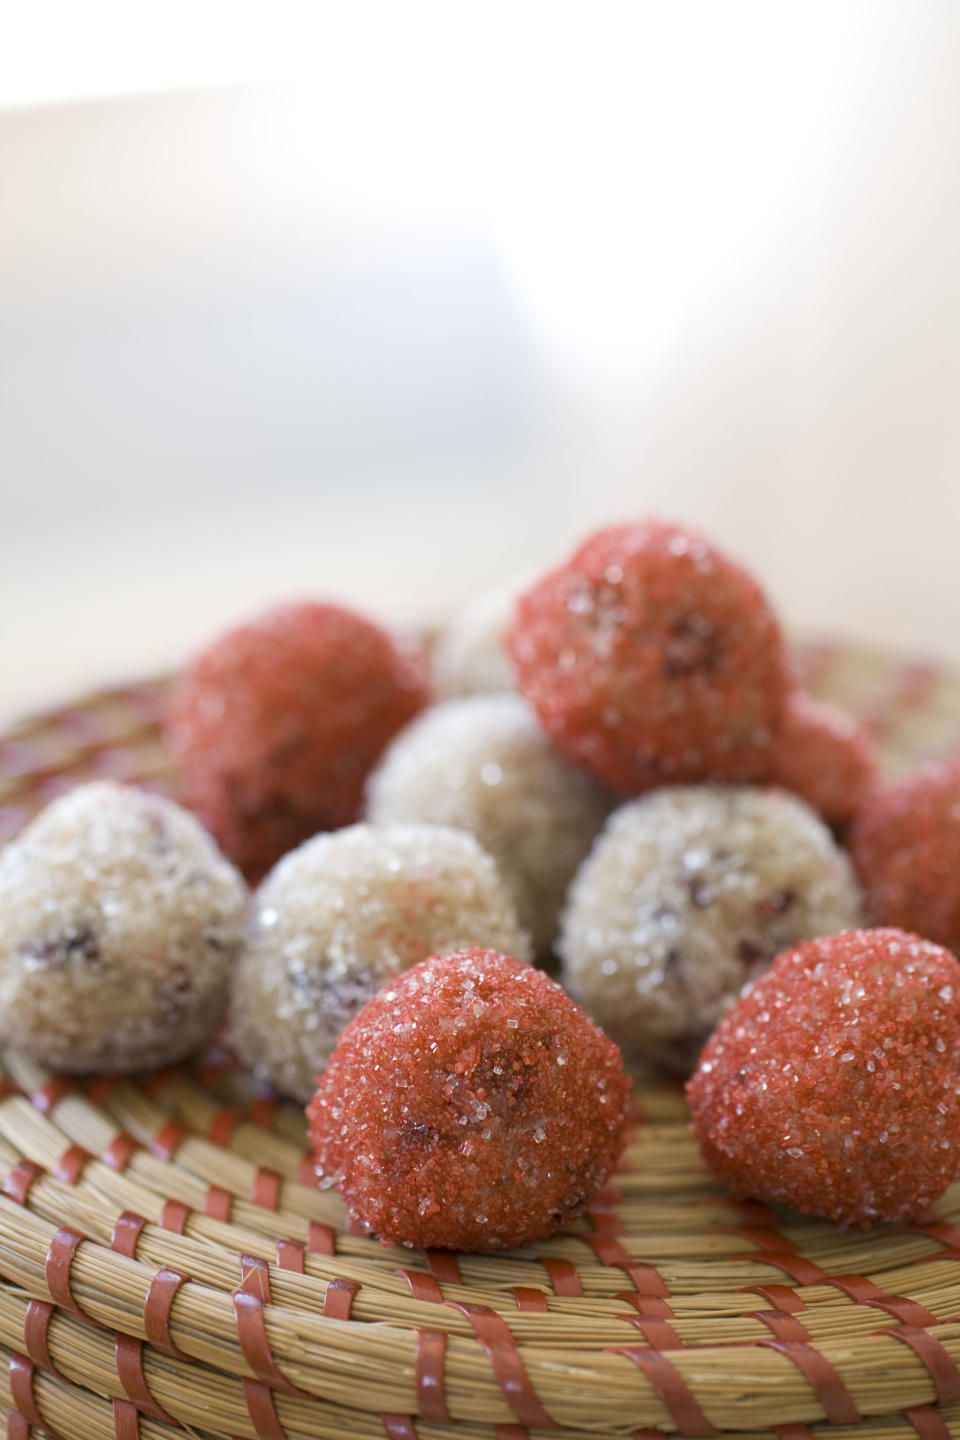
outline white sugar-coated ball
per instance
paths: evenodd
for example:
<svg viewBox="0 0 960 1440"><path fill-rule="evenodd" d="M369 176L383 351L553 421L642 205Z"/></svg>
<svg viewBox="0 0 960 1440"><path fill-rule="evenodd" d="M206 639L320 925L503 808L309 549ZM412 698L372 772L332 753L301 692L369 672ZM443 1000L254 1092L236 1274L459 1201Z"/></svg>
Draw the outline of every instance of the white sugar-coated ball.
<svg viewBox="0 0 960 1440"><path fill-rule="evenodd" d="M139 1071L179 1062L201 1047L226 1010L230 975L242 937L247 896L243 881L195 819L168 799L112 783L95 782L77 787L55 801L0 853L0 1036L52 1069L76 1073Z"/></svg>
<svg viewBox="0 0 960 1440"><path fill-rule="evenodd" d="M802 941L855 928L861 923L861 896L850 862L820 818L801 799L778 790L735 786L664 787L615 811L572 885L559 943L565 984L633 1060L678 1073L689 1072L711 1030L747 984L781 952Z"/></svg>
<svg viewBox="0 0 960 1440"><path fill-rule="evenodd" d="M453 615L436 642L432 659L432 673L436 693L441 699L461 697L479 693L515 691L514 670L503 643L506 630L512 618L516 598L529 582L531 577L524 575L475 596Z"/></svg>
<svg viewBox="0 0 960 1440"><path fill-rule="evenodd" d="M526 702L514 694L475 695L445 702L421 714L394 739L367 785L367 814L372 823L419 822L446 824L471 832L494 859L514 899L521 923L531 932L537 954L548 957L556 937L559 913L570 881L610 809L611 800L592 778L567 763L552 746Z"/></svg>
<svg viewBox="0 0 960 1440"><path fill-rule="evenodd" d="M282 859L257 891L251 916L249 941L236 972L233 997L233 1044L242 1059L279 1090L304 1101L309 1098L344 1026L385 981L430 956L482 945L526 961L531 957L528 937L519 925L512 900L492 860L469 834L441 826L399 825L379 829L363 824L315 837Z"/></svg>

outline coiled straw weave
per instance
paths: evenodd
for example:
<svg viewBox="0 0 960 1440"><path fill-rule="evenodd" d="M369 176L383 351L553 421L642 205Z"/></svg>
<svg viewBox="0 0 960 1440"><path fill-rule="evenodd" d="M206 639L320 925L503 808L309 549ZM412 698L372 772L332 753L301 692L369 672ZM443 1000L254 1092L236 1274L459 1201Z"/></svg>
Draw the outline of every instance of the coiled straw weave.
<svg viewBox="0 0 960 1440"><path fill-rule="evenodd" d="M226 1054L213 1052L198 1066L134 1080L106 1078L81 1083L52 1077L14 1053L4 1054L0 1098L0 1397L12 1440L43 1432L67 1440L174 1440L183 1435L268 1440L535 1440L558 1434L603 1437L750 1435L755 1440L937 1440L960 1435L960 1185L918 1221L857 1233L730 1200L705 1171L689 1133L681 1094L670 1088L638 1090L632 1139L621 1169L574 1231L513 1254L482 1257L386 1248L348 1223L338 1197L313 1185L300 1112L252 1086ZM37 808L79 778L107 775L176 791L158 731L165 684L153 681L106 690L23 724L0 741L0 838L15 834ZM807 645L799 654L808 684L869 720L893 771L960 744L960 680L935 666L837 645Z"/></svg>

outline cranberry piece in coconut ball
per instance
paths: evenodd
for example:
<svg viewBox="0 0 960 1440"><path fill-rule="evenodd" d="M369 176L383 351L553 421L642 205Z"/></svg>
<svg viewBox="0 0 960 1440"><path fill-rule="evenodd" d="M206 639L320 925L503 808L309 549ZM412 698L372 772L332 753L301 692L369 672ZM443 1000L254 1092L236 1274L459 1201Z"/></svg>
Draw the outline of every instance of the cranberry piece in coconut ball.
<svg viewBox="0 0 960 1440"><path fill-rule="evenodd" d="M370 621L334 604L304 603L281 606L224 634L190 663L175 685L168 713L167 740L180 767L186 799L229 855L253 881L260 878L279 857L319 831L339 828L358 818L365 777L392 736L427 702L423 663Z"/></svg>
<svg viewBox="0 0 960 1440"><path fill-rule="evenodd" d="M786 690L786 669L781 631L764 592L748 573L695 532L657 520L604 528L583 543L568 562L547 575L520 597L507 643L516 667L518 684L560 750L618 792L633 795L660 783L703 780L758 781L770 776Z"/></svg>
<svg viewBox="0 0 960 1440"><path fill-rule="evenodd" d="M839 1222L868 1224L877 1219L896 1220L920 1214L954 1180L960 1167L960 965L951 953L914 935L880 928L815 940L782 954L723 1019L705 1049L687 1089L695 1129L707 1164L737 1195L780 1203Z"/></svg>
<svg viewBox="0 0 960 1440"><path fill-rule="evenodd" d="M841 827L850 822L865 802L876 782L877 762L873 742L867 728L838 706L817 700L798 690L789 697L783 719L777 751L775 782L799 795L832 826Z"/></svg>
<svg viewBox="0 0 960 1440"><path fill-rule="evenodd" d="M868 912L874 923L911 929L954 950L960 950L960 762L928 764L902 780L877 790L862 808L848 837L851 854L864 888Z"/></svg>
<svg viewBox="0 0 960 1440"><path fill-rule="evenodd" d="M320 1177L338 1185L348 1207L386 1241L435 1248L485 1251L516 1247L549 1234L580 1213L614 1165L624 1143L629 1085L616 1047L545 973L490 950L474 949L423 961L369 1001L344 1031L307 1112Z"/></svg>

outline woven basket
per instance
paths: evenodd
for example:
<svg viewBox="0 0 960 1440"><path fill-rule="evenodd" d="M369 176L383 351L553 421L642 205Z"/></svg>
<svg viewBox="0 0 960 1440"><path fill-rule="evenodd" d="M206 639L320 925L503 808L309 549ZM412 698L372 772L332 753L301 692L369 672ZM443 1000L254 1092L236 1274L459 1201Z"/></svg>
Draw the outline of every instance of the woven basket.
<svg viewBox="0 0 960 1440"><path fill-rule="evenodd" d="M638 1091L633 1136L621 1169L574 1231L510 1255L481 1257L385 1248L347 1223L338 1196L313 1186L301 1113L251 1085L225 1054L144 1080L63 1081L9 1052L0 1091L0 1402L8 1408L7 1435L18 1440L38 1430L70 1440L148 1440L189 1435L267 1440L517 1440L559 1433L592 1437L726 1434L792 1440L848 1435L853 1440L938 1440L960 1434L960 1185L919 1221L856 1233L732 1200L705 1173L675 1088ZM105 691L25 724L0 741L0 835L13 835L39 806L80 778L105 775L176 790L159 738L162 681ZM808 685L870 719L891 768L954 746L960 736L960 678L874 653L820 644L800 653Z"/></svg>

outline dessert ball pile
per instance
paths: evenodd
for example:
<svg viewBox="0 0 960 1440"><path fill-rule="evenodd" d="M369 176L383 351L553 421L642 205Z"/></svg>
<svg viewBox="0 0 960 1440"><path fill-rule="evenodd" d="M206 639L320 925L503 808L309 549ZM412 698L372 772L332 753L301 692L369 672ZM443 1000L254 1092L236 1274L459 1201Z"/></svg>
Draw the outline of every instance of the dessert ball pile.
<svg viewBox="0 0 960 1440"><path fill-rule="evenodd" d="M233 1001L227 1034L244 1062L282 1093L307 1101L320 1172L386 1241L495 1250L545 1235L577 1214L614 1164L625 1134L622 1053L632 1068L684 1077L706 1161L735 1191L857 1223L916 1214L960 1169L960 972L947 947L960 948L960 761L929 766L891 787L879 784L871 738L860 724L795 688L777 618L757 581L698 532L650 519L598 530L550 573L483 598L453 620L435 646L432 703L425 656L378 625L333 603L286 605L238 626L199 654L175 683L166 730L192 816L170 802L119 786L90 784L59 800L0 855L0 1035L54 1069L124 1071L172 1063L199 1049ZM536 968L559 961L569 996ZM257 889L250 901L234 862Z"/></svg>
<svg viewBox="0 0 960 1440"><path fill-rule="evenodd" d="M307 1111L321 1179L337 1185L352 1211L385 1239L433 1248L510 1249L548 1234L578 1215L612 1168L624 1143L629 1085L617 1048L546 974L493 951L476 949L423 961L373 998L347 1027Z"/></svg>
<svg viewBox="0 0 960 1440"><path fill-rule="evenodd" d="M130 1072L175 1063L196 1052L222 1018L241 941L246 899L244 882L194 818L169 800L110 783L95 781L57 798L18 838L0 851L0 1035L51 1069L78 1072Z"/></svg>
<svg viewBox="0 0 960 1440"><path fill-rule="evenodd" d="M252 909L247 944L235 971L232 1041L241 1059L281 1091L306 1102L345 1025L382 984L431 955L487 944L526 961L530 942L518 922L513 902L494 864L471 835L439 825L393 825L377 829L361 823L311 840L283 859L258 890Z"/></svg>

